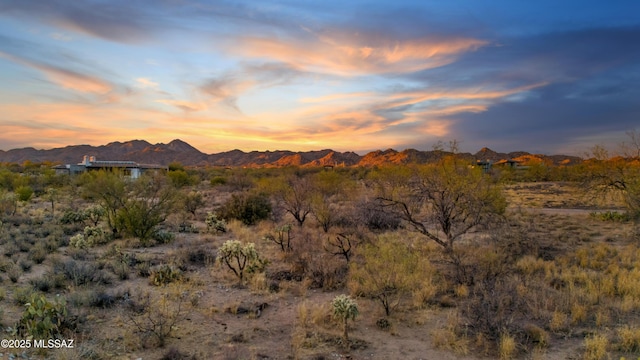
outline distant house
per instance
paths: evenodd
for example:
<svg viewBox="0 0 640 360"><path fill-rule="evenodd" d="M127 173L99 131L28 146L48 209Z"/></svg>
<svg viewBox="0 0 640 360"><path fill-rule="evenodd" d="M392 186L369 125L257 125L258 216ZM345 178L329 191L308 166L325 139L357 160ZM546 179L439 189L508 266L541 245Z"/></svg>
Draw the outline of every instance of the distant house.
<svg viewBox="0 0 640 360"><path fill-rule="evenodd" d="M484 173L486 173L490 171L493 163L490 159L485 160L478 160L476 161L476 165L481 168Z"/></svg>
<svg viewBox="0 0 640 360"><path fill-rule="evenodd" d="M120 171L127 177L134 179L136 179L140 177L142 173L150 171L158 171L167 170L166 166L151 164L140 164L133 161L114 161L96 160L95 156L89 156L85 155L81 163L75 164L60 165L53 167L57 174L62 174L75 175L90 171L102 170L113 171Z"/></svg>

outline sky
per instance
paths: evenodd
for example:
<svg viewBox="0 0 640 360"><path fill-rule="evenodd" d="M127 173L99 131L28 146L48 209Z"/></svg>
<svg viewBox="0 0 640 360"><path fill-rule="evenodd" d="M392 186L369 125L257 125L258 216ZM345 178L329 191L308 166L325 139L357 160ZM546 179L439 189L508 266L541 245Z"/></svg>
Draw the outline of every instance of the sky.
<svg viewBox="0 0 640 360"><path fill-rule="evenodd" d="M284 150L300 151L329 149L362 153L384 148L429 150L438 142L459 141L461 151L475 152L485 146L500 152L527 151L535 153L580 155L596 144L611 148L626 140L625 131L640 130L640 1L498 0L295 1L113 0L0 0L0 150L27 147L46 149L83 144L96 145L139 139L162 144L178 138L209 154L238 149L245 151Z"/></svg>

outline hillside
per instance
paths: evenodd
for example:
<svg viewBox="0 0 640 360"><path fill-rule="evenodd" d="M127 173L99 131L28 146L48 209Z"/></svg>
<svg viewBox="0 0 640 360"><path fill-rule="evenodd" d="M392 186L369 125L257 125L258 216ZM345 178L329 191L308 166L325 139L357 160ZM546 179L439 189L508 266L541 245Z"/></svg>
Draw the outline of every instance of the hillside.
<svg viewBox="0 0 640 360"><path fill-rule="evenodd" d="M427 163L436 161L451 153L438 150L432 151L423 151L412 149L400 151L392 149L372 151L362 156L352 152L339 152L327 149L317 151L297 152L282 150L245 152L238 149L214 154L206 154L183 141L176 139L167 144L160 143L152 144L143 140L133 140L125 142L113 142L102 146L74 145L46 150L39 150L32 148L15 149L7 151L0 151L0 162L10 163L37 162L49 161L54 163L69 164L79 163L84 155L94 156L99 160L123 160L166 165L172 162L178 162L187 166L272 167L295 166L373 166L385 164ZM521 152L499 153L485 147L475 154L466 153L458 154L471 162L478 160L495 162L512 159L524 165L538 163L553 165L571 165L583 161L578 157L562 155L551 156Z"/></svg>

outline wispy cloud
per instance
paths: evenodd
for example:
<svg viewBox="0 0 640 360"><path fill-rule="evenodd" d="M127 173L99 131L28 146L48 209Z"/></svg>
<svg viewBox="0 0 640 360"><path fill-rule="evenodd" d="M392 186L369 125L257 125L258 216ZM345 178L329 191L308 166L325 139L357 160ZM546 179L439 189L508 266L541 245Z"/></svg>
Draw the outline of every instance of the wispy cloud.
<svg viewBox="0 0 640 360"><path fill-rule="evenodd" d="M113 87L109 82L95 76L86 74L41 62L36 61L16 56L2 52L0 52L0 56L19 64L25 66L38 70L44 74L48 79L60 86L67 89L88 93L103 94L109 93Z"/></svg>
<svg viewBox="0 0 640 360"><path fill-rule="evenodd" d="M139 78L135 79L137 86L143 88L159 89L159 84L147 78Z"/></svg>
<svg viewBox="0 0 640 360"><path fill-rule="evenodd" d="M408 73L443 66L453 62L459 54L475 50L487 43L483 40L464 38L401 40L378 40L367 43L362 42L357 39L333 38L325 36L318 36L301 39L285 39L261 37L244 37L238 42L229 47L228 51L246 57L276 60L295 66L306 71L341 75L348 76L370 74L401 73Z"/></svg>
<svg viewBox="0 0 640 360"><path fill-rule="evenodd" d="M207 106L202 103L198 103L190 101L182 100L160 99L155 101L164 104L173 106L179 109L186 111L199 111L206 110Z"/></svg>

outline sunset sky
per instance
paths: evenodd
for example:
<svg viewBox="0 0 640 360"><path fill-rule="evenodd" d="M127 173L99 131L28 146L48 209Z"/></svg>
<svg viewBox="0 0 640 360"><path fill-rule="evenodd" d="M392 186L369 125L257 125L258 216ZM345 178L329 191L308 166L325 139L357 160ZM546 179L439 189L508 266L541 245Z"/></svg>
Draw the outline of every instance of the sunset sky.
<svg viewBox="0 0 640 360"><path fill-rule="evenodd" d="M581 154L595 144L611 146L624 140L626 131L640 128L640 1L558 1L475 0L317 1L218 1L176 0L136 1L0 0L0 150L32 146L41 149L83 144L98 145L141 138L153 143L182 139L207 154L231 150L333 150L364 152L377 149L429 149L438 141L459 140L463 151L475 152L484 146L500 151Z"/></svg>

